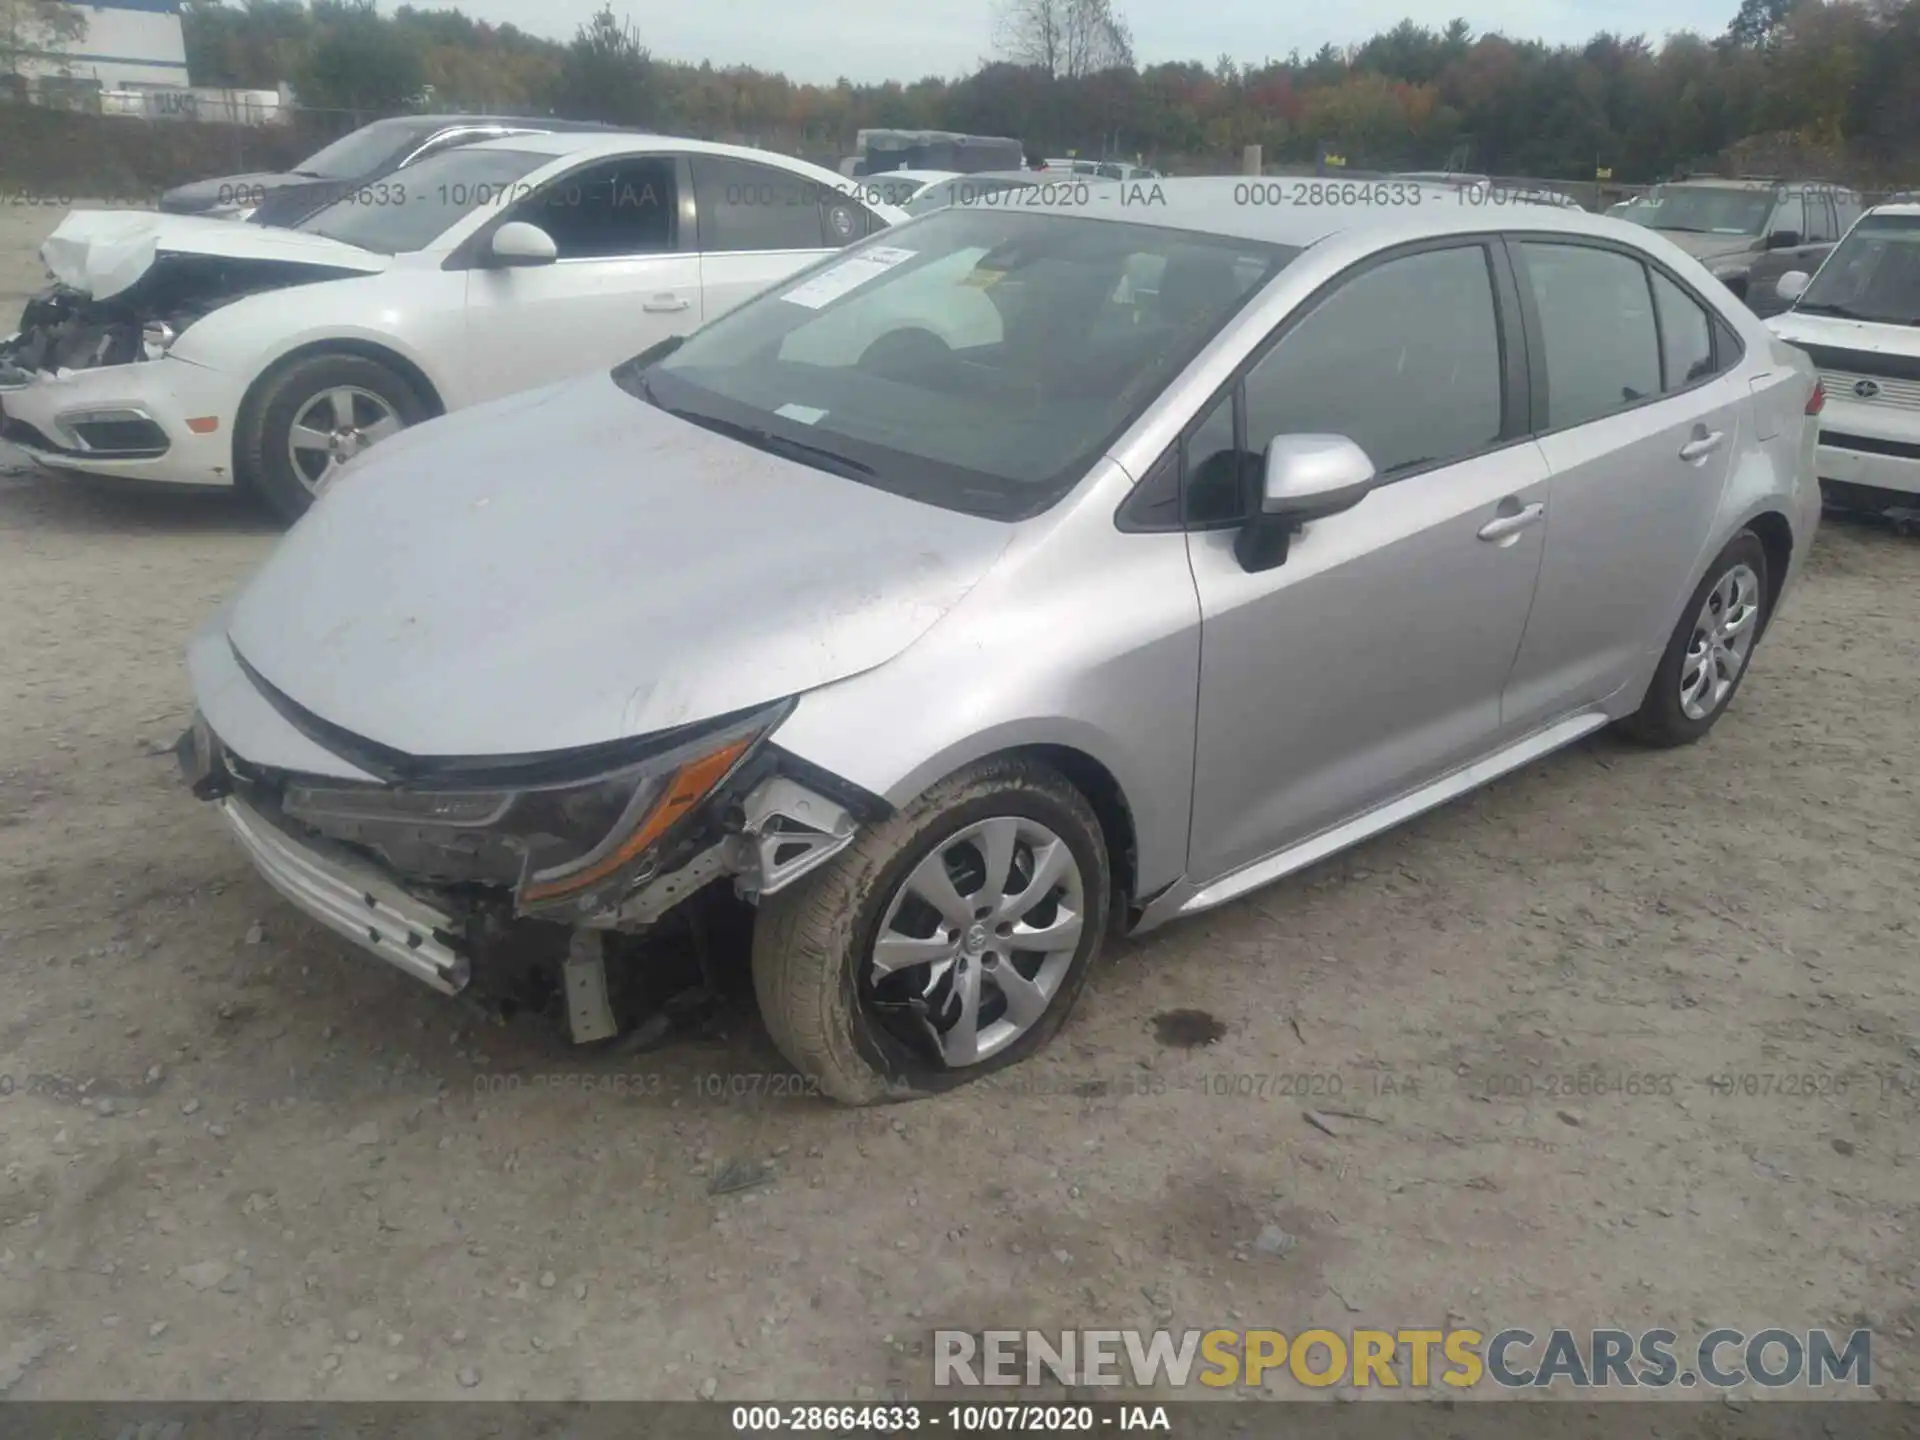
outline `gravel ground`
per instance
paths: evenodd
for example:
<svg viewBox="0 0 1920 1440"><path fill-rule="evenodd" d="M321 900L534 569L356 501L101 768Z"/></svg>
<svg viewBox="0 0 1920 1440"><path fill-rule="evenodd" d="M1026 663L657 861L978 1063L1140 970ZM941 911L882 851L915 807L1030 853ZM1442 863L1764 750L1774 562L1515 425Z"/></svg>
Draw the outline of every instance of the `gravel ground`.
<svg viewBox="0 0 1920 1440"><path fill-rule="evenodd" d="M275 532L238 503L99 490L16 470L0 459L0 978L0 1392L16 1398L842 1397L927 1392L933 1328L1383 1325L1873 1328L1876 1389L1920 1399L1915 1100L1920 1093L1917 543L1871 525L1832 523L1731 713L1701 747L1647 754L1602 735L1249 900L1111 950L1055 1046L1002 1081L913 1106L854 1113L777 1092L781 1068L745 1005L641 1058L575 1053L539 1024L490 1025L348 948L276 900L161 755L189 713L181 650L192 628L270 549ZM0 292L31 287L16 216ZM716 1197L742 1162L764 1183Z"/></svg>

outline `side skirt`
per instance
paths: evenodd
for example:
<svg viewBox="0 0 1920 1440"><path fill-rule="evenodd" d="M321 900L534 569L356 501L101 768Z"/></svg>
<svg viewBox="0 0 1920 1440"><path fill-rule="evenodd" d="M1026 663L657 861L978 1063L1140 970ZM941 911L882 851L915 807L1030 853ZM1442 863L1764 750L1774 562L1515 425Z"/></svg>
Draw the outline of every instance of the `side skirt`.
<svg viewBox="0 0 1920 1440"><path fill-rule="evenodd" d="M1361 815L1241 868L1198 888L1185 879L1166 889L1145 908L1132 933L1142 933L1175 918L1200 913L1236 899L1360 843L1565 746L1609 724L1613 717L1598 708L1569 716Z"/></svg>

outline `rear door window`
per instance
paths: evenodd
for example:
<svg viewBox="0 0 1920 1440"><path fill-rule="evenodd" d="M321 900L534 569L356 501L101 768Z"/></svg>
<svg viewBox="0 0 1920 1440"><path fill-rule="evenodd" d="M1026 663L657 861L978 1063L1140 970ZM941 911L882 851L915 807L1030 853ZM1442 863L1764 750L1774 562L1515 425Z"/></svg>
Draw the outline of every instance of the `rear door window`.
<svg viewBox="0 0 1920 1440"><path fill-rule="evenodd" d="M699 249L705 253L753 251L811 250L844 244L855 236L851 234L828 241L827 199L831 189L803 175L770 166L721 156L695 155L691 157L698 215ZM850 209L840 218L849 231L855 228L855 218ZM846 207L856 204L848 197L832 195Z"/></svg>
<svg viewBox="0 0 1920 1440"><path fill-rule="evenodd" d="M1667 392L1680 390L1714 373L1714 349L1710 319L1704 307L1663 274L1654 270L1651 275L1659 323L1664 383Z"/></svg>
<svg viewBox="0 0 1920 1440"><path fill-rule="evenodd" d="M1517 247L1524 262L1522 282L1530 288L1544 344L1547 385L1545 429L1560 429L1594 420L1639 403L1661 392L1661 352L1646 269L1639 261L1620 253L1589 246L1527 241Z"/></svg>

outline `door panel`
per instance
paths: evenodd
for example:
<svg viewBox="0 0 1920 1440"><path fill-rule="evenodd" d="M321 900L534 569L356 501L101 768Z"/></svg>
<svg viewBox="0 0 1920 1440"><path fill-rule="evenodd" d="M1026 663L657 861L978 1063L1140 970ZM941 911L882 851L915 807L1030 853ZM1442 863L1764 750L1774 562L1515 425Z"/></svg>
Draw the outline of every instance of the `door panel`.
<svg viewBox="0 0 1920 1440"><path fill-rule="evenodd" d="M698 256L679 249L677 181L672 157L642 156L595 164L543 187L541 194L516 203L502 218L538 225L554 239L560 258L549 265L467 270L468 367L476 400L490 398L613 365L659 341L695 329L703 319Z"/></svg>
<svg viewBox="0 0 1920 1440"><path fill-rule="evenodd" d="M1538 442L1552 475L1541 585L1502 708L1508 730L1523 730L1573 710L1598 704L1646 675L1651 657L1664 647L1700 563L1734 456L1748 440L1746 387L1726 370L1733 358L1716 347L1705 308L1674 281L1629 256L1602 248L1530 242L1514 246L1544 361L1545 433Z"/></svg>
<svg viewBox="0 0 1920 1440"><path fill-rule="evenodd" d="M1725 377L1708 386L1644 408L1540 439L1552 475L1545 557L1538 596L1504 705L1510 726L1525 729L1561 713L1605 700L1645 671L1647 658L1665 646L1693 579L1729 473L1729 459L1746 442L1744 395ZM1688 461L1681 450L1721 436L1704 456Z"/></svg>
<svg viewBox="0 0 1920 1440"><path fill-rule="evenodd" d="M1287 322L1277 344L1245 374L1232 427L1212 408L1183 442L1183 505L1190 524L1229 525L1254 505L1264 451L1279 434L1341 434L1362 447L1383 480L1355 509L1307 523L1278 567L1249 574L1237 560L1233 527L1192 534L1189 549L1204 620L1189 878L1203 884L1387 801L1495 747L1500 694L1523 634L1543 549L1546 464L1536 445L1520 439L1516 307L1496 302L1496 268L1479 240L1433 245L1361 266Z"/></svg>
<svg viewBox="0 0 1920 1440"><path fill-rule="evenodd" d="M1490 521L1546 501L1546 462L1535 444L1523 441L1501 451L1386 486L1351 511L1309 524L1277 570L1247 575L1236 560L1232 530L1193 535L1189 547L1203 614L1203 648L1190 876L1201 884L1371 808L1495 747L1500 725L1500 696L1525 629L1543 552L1544 524L1531 524L1500 540L1478 538Z"/></svg>

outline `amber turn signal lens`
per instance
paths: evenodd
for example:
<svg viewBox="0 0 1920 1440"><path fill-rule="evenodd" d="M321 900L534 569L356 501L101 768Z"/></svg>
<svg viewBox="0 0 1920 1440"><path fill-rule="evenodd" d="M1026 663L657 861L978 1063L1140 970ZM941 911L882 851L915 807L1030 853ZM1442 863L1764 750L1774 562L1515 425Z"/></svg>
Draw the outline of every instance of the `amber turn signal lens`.
<svg viewBox="0 0 1920 1440"><path fill-rule="evenodd" d="M560 899L598 884L640 856L718 784L759 737L751 735L737 739L709 754L690 761L677 770L661 796L631 834L595 862L579 870L541 882L529 883L521 893L521 904L538 904Z"/></svg>

